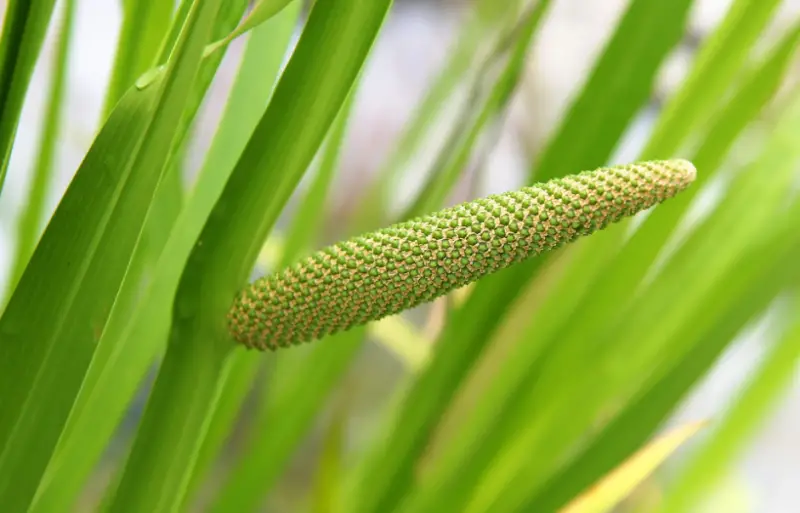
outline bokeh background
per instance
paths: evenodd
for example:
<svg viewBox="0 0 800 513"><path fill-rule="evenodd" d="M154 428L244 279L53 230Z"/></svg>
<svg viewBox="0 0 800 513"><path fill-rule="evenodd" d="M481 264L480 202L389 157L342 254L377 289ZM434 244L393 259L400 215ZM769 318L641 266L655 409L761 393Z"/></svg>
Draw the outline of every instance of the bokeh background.
<svg viewBox="0 0 800 513"><path fill-rule="evenodd" d="M468 0L396 0L364 75L329 203L325 238L336 239L338 228L345 225L397 140L416 105L446 59L468 7ZM582 83L628 2L621 0L556 0L529 54L522 82L515 94L510 110L477 162L470 163L451 200L455 201L522 186L530 162L538 154ZM120 24L119 2L104 0L81 0L78 4L75 35L70 61L62 135L58 143L54 184L49 194L48 209L54 209L97 131L105 92L114 57L114 47ZM709 511L750 511L788 513L800 510L800 372L777 407L767 419L720 489L721 501ZM49 35L25 104L4 194L0 200L0 282L6 283L13 253L15 223L26 194L38 142L54 42L53 34ZM665 99L683 79L699 45L725 14L731 0L696 0L684 39L662 68L648 108L640 115L611 160L622 163L636 158ZM762 354L763 333L770 323L767 317L760 326L739 339L680 409L672 422L712 417L723 409ZM365 418L388 397L402 371L393 354L379 347L367 346L343 387L349 388L354 408L350 437L359 437L359 414ZM242 39L233 43L206 100L183 171L188 184L201 164L214 132L241 54ZM391 207L400 209L417 191L446 135L446 128L467 95L462 87L450 99L452 104L425 142L424 148L398 186ZM278 488L277 504L308 488L311 470L320 446L321 428L310 434ZM800 16L800 0L785 0L761 44L766 47ZM800 78L800 63L794 62L784 87L789 91ZM745 161L751 156L746 145L734 149L731 159ZM717 189L711 185L700 203L714 203ZM132 427L138 413L135 409L126 425ZM691 442L678 456L692 449ZM293 215L291 205L285 219Z"/></svg>

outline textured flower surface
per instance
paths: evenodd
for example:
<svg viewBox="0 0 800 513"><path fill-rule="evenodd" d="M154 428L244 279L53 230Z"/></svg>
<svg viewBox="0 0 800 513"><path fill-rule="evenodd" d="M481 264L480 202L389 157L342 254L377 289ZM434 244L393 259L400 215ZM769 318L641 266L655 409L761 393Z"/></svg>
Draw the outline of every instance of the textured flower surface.
<svg viewBox="0 0 800 513"><path fill-rule="evenodd" d="M469 202L332 245L313 254L287 269L255 281L237 297L228 317L230 331L236 341L250 348L271 349L309 341L394 314L432 300L491 273L564 244L662 202L684 189L695 179L695 167L685 160L667 160L604 168L553 180L530 187Z"/></svg>

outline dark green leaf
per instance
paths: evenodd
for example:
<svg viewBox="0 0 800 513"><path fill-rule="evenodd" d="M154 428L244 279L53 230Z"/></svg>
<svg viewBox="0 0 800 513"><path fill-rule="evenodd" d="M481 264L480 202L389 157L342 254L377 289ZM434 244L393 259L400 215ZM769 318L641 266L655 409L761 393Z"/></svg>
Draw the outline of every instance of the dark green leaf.
<svg viewBox="0 0 800 513"><path fill-rule="evenodd" d="M55 4L55 0L10 0L7 2L0 45L0 191L4 182L23 104L34 67L40 52Z"/></svg>

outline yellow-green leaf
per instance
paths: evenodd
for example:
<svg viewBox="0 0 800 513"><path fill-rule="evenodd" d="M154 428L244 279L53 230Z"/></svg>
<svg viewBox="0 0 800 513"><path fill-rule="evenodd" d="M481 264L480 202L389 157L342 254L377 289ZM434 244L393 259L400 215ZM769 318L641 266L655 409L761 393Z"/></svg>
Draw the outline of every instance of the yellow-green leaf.
<svg viewBox="0 0 800 513"><path fill-rule="evenodd" d="M603 478L595 485L574 500L561 510L561 513L604 513L609 511L626 497L662 463L690 438L696 434L706 423L696 422L675 429L657 439L635 454L624 463Z"/></svg>

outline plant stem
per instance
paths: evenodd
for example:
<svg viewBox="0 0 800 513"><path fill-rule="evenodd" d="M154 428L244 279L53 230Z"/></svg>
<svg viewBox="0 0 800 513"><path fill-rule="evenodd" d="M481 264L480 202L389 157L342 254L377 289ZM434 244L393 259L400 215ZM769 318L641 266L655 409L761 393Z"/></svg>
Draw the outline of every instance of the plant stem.
<svg viewBox="0 0 800 513"><path fill-rule="evenodd" d="M188 488L190 469L194 466L218 398L220 387L230 367L230 345L206 340L201 343L188 344L182 341L171 345L167 351L140 427L140 434L160 433L164 436L137 436L118 489L108 511L112 513L164 513L174 511L182 502ZM185 337L173 330L173 341ZM175 397L181 397L181 408L175 408ZM196 333L188 337L208 338L205 334ZM223 335L221 342L227 341Z"/></svg>

